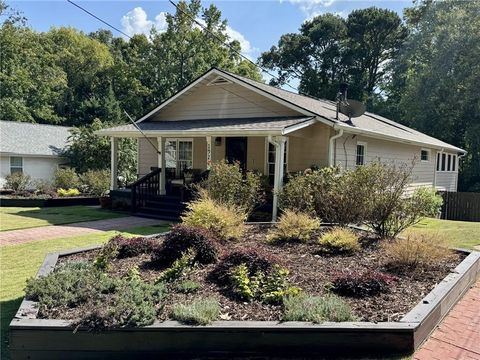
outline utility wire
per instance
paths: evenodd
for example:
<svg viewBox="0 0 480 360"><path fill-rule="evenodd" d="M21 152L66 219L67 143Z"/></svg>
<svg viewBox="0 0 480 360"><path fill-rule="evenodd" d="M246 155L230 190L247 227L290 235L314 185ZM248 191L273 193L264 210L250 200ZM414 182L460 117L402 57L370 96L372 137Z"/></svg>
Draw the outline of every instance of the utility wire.
<svg viewBox="0 0 480 360"><path fill-rule="evenodd" d="M158 148L151 140L141 129L135 121L128 113L128 112L124 110L124 112L125 114L133 125L143 136L150 144L156 151L157 153L161 155L161 151Z"/></svg>
<svg viewBox="0 0 480 360"><path fill-rule="evenodd" d="M87 10L81 6L77 4L71 0L67 0L69 3L80 9L89 15L93 17L104 24L122 34L128 38L131 39L131 36L130 36L121 30L114 26L110 24L104 20Z"/></svg>

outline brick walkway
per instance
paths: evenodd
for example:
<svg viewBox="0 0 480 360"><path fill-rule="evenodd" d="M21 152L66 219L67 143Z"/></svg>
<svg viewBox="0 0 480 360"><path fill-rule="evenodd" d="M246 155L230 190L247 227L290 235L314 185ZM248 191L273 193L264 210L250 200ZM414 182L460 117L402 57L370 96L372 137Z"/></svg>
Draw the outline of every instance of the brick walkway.
<svg viewBox="0 0 480 360"><path fill-rule="evenodd" d="M86 235L94 233L100 233L111 230L123 230L136 227L148 226L164 224L169 224L166 221L129 216L129 217L84 222L61 225L56 225L16 230L0 232L0 246L5 245L11 245L25 243L37 240L45 240L66 237Z"/></svg>
<svg viewBox="0 0 480 360"><path fill-rule="evenodd" d="M413 356L413 360L480 360L480 279L464 296L454 307L445 318L438 328L434 331L430 337Z"/></svg>

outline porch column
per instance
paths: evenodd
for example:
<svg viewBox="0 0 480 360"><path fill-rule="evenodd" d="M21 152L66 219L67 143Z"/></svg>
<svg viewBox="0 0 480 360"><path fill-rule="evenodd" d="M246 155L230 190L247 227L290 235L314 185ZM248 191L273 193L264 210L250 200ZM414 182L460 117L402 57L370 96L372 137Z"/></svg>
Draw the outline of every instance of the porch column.
<svg viewBox="0 0 480 360"><path fill-rule="evenodd" d="M114 137L111 137L111 181L110 190L114 190L118 189L118 143L119 139Z"/></svg>
<svg viewBox="0 0 480 360"><path fill-rule="evenodd" d="M278 212L278 195L281 190L283 186L284 168L284 157L285 151L286 137L282 136L269 136L269 142L275 146L275 161L274 184L273 204L272 217L272 221L276 221Z"/></svg>
<svg viewBox="0 0 480 360"><path fill-rule="evenodd" d="M166 193L166 188L165 190L166 182L166 168L165 147L165 142L166 142L164 137L158 137L157 140L158 144L157 149L158 147L158 166L161 170L160 175L159 191L160 195L165 195Z"/></svg>
<svg viewBox="0 0 480 360"><path fill-rule="evenodd" d="M210 170L212 161L212 137L210 136L206 136L207 147L206 152L206 162L207 170Z"/></svg>

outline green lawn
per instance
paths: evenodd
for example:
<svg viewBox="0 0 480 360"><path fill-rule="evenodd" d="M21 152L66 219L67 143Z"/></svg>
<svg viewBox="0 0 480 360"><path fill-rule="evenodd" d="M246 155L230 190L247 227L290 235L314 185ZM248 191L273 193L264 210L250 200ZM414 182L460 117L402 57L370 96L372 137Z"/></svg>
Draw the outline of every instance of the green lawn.
<svg viewBox="0 0 480 360"><path fill-rule="evenodd" d="M51 225L55 225L86 221L108 219L121 217L126 215L95 207L83 206L69 206L65 207L60 207L40 208L36 207L30 208L8 207L0 207L0 230L3 231L36 227Z"/></svg>
<svg viewBox="0 0 480 360"><path fill-rule="evenodd" d="M446 238L450 243L452 247L455 247L471 249L475 246L480 245L480 222L469 222L445 220L426 218L416 225L407 230L407 233L411 231L416 233L417 231L438 233L446 237Z"/></svg>
<svg viewBox="0 0 480 360"><path fill-rule="evenodd" d="M24 244L4 246L0 247L0 279L1 287L0 291L1 335L1 341L0 345L1 351L0 359L8 359L8 354L6 350L6 346L8 339L8 326L19 306L24 294L25 281L36 274L47 253L103 243L111 237L119 232L115 231L110 231L99 235L99 234L39 241ZM120 232L126 236L145 235L167 231L167 226L158 226L139 227Z"/></svg>

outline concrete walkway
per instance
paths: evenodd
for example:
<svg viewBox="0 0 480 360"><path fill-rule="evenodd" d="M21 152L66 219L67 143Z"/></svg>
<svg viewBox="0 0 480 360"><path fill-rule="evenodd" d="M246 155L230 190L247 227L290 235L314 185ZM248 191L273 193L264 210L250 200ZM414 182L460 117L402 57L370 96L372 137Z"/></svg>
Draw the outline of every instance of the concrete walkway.
<svg viewBox="0 0 480 360"><path fill-rule="evenodd" d="M453 308L430 337L413 356L413 360L480 360L480 279L476 283Z"/></svg>
<svg viewBox="0 0 480 360"><path fill-rule="evenodd" d="M61 225L44 226L35 228L23 229L0 232L0 246L20 244L38 240L46 240L58 238L86 235L96 233L100 233L111 230L123 230L131 228L156 225L169 224L167 221L129 216L127 217L110 219L84 222Z"/></svg>

